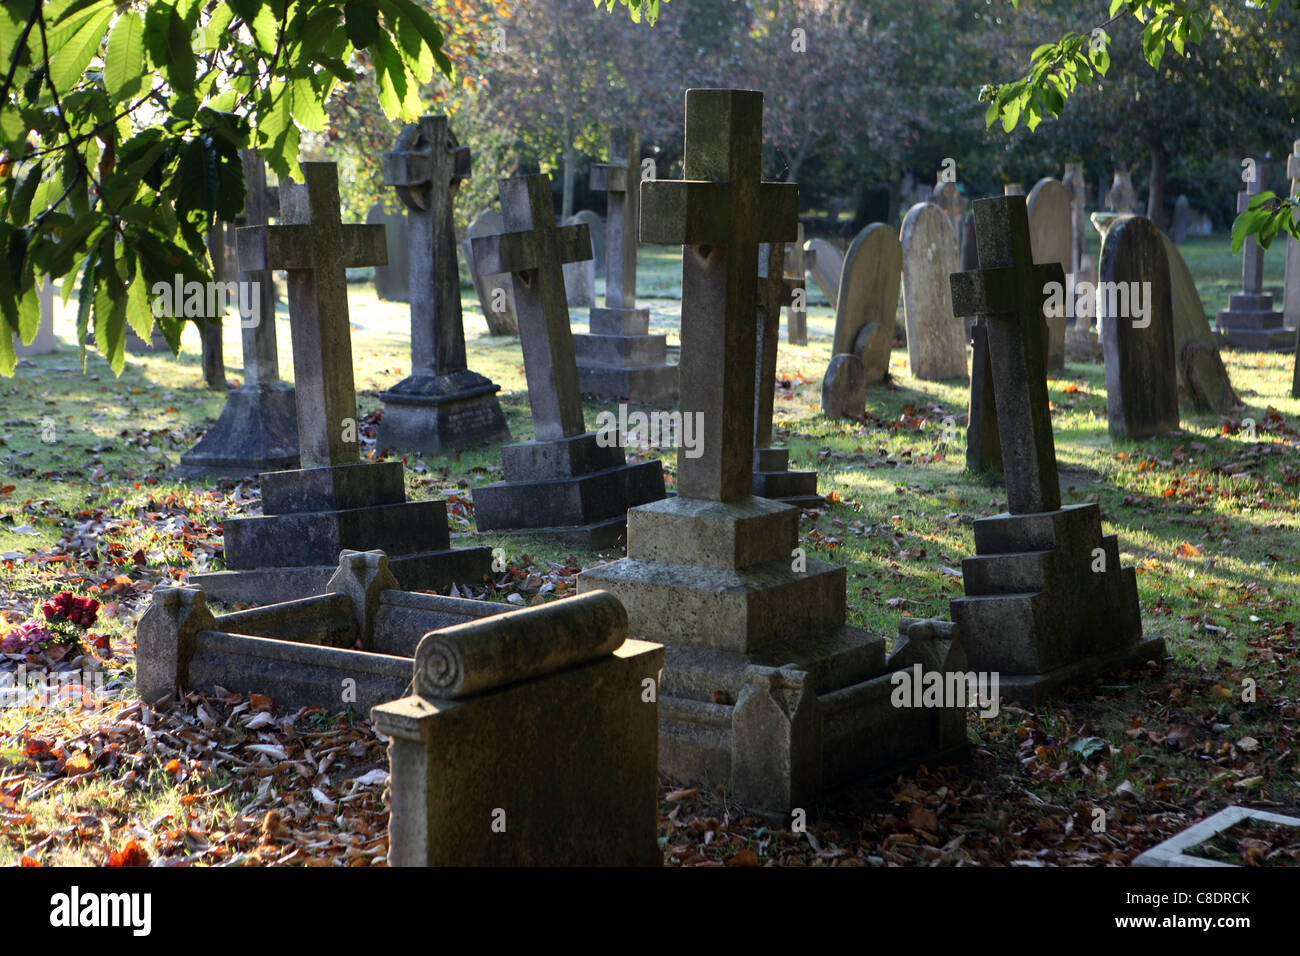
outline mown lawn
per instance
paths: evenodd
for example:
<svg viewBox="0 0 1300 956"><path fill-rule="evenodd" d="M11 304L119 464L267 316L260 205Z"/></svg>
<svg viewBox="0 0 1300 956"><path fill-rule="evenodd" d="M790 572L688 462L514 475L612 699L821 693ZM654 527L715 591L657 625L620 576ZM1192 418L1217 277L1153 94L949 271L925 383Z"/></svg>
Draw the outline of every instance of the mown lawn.
<svg viewBox="0 0 1300 956"><path fill-rule="evenodd" d="M679 790L665 780L661 820L666 862L751 864L1123 863L1184 825L1230 802L1289 808L1300 806L1296 601L1300 599L1299 402L1290 398L1291 358L1227 352L1224 359L1246 408L1229 420L1184 412L1180 434L1117 444L1106 435L1103 367L1076 363L1049 381L1065 502L1097 501L1127 563L1137 567L1144 628L1167 639L1169 661L1067 694L1036 713L1005 705L994 719L969 718L973 755L965 766L922 769L885 787L850 789L811 809L809 832L797 834L735 806L721 789ZM83 375L66 316L59 316L60 351L21 362L14 379L1 381L0 606L10 626L31 616L42 601L65 588L104 602L94 631L108 646L65 655L57 664L103 670L107 697L96 706L0 707L0 863L196 862L375 864L384 854L383 748L361 715L279 711L269 700L193 696L179 703L138 702L133 695L133 627L152 587L222 566L220 520L259 509L256 485L174 481L167 473L221 408L222 397L201 387L197 333L188 329L183 356L130 356L119 380L93 352ZM963 471L964 384L914 381L902 347L894 349L891 383L872 389L864 420L831 422L819 415L820 378L828 360L833 317L814 295L808 347L781 346L776 422L795 467L815 468L832 506L800 524L804 548L848 567L850 622L890 638L900 616L946 616L948 598L961 593L960 560L973 552L971 522L1003 508L1003 488ZM524 537L473 534L471 489L500 476L498 451L488 447L444 460L406 460L410 498L447 497L455 543L503 547L512 567L485 598L529 602L572 593L574 572L614 558ZM370 455L378 390L405 375L407 309L351 287L354 363ZM489 338L466 293L471 366L501 384L503 405L516 439L531 436L519 342ZM640 290L676 345L677 255L671 250L644 250ZM1209 312L1220 307L1238 264L1219 237L1184 247ZM240 380L238 329L224 330L229 378ZM281 309L281 367L289 376L288 322ZM633 454L661 458L672 482L674 457L647 445ZM1269 283L1280 282L1280 252L1270 255ZM0 658L0 670L41 664ZM1257 687L1253 702L1241 699L1247 679ZM602 406L587 404L589 425Z"/></svg>

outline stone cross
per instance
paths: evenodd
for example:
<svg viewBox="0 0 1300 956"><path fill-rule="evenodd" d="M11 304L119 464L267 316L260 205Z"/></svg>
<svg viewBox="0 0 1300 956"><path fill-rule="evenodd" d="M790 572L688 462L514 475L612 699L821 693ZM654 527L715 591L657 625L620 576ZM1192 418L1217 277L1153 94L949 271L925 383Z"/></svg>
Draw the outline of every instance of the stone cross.
<svg viewBox="0 0 1300 956"><path fill-rule="evenodd" d="M280 268L286 270L298 418L300 459L303 468L357 463L361 459L355 433L357 412L347 298L346 269L387 264L385 227L341 223L336 164L328 163L301 163L306 183L286 182L280 187L280 225L244 227L238 234L240 269L249 273Z"/></svg>
<svg viewBox="0 0 1300 956"><path fill-rule="evenodd" d="M536 441L553 441L582 434L585 429L562 265L591 258L590 234L587 225L556 226L549 175L536 174L501 180L499 190L505 234L473 238L473 255L482 275L511 274Z"/></svg>
<svg viewBox="0 0 1300 956"><path fill-rule="evenodd" d="M269 272L259 277L241 270L239 274L240 283L255 283L258 321L254 324L241 323L241 339L244 368L245 385L269 384L278 381L278 352L275 322L275 293L274 282ZM243 149L241 155L246 194L243 214L238 221L239 226L264 226L279 213L278 188L267 186L265 166L257 150Z"/></svg>
<svg viewBox="0 0 1300 956"><path fill-rule="evenodd" d="M784 274L785 245L781 243L761 243L759 247L758 266L759 292L756 394L754 435L756 448L766 448L772 444L772 435L776 368L778 356L780 311L795 301L795 290L804 288L804 278Z"/></svg>
<svg viewBox="0 0 1300 956"><path fill-rule="evenodd" d="M737 500L751 495L758 294L755 264L761 242L782 243L796 239L798 186L761 180L762 94L752 90L694 89L686 91L684 169L683 181L643 181L641 239L647 242L684 245L682 280L680 407L683 416L700 414L704 425L697 458L678 451L677 492L683 497L723 501Z"/></svg>
<svg viewBox="0 0 1300 956"><path fill-rule="evenodd" d="M640 147L639 132L616 126L610 134L609 163L593 165L590 175L590 189L607 192L606 259L606 281L605 304L607 308L634 308L636 295L637 247L637 227L639 220L639 169Z"/></svg>
<svg viewBox="0 0 1300 956"><path fill-rule="evenodd" d="M1244 293L1252 295L1262 294L1263 284L1263 251L1254 236L1249 236L1243 245L1242 280L1242 288ZM1247 184L1247 189L1237 194L1237 214L1245 211L1251 199L1263 191L1266 178L1267 168L1264 163L1256 163L1254 179Z"/></svg>
<svg viewBox="0 0 1300 956"><path fill-rule="evenodd" d="M395 188L408 213L408 237L410 245L411 335L412 374L440 375L466 369L466 358L453 213L453 200L462 181L471 175L470 148L461 146L448 126L447 116L426 116L406 127L397 139L394 150L383 156L384 182Z"/></svg>
<svg viewBox="0 0 1300 956"><path fill-rule="evenodd" d="M1045 283L1064 283L1064 271L1059 263L1033 265L1025 197L1006 196L973 203L980 269L950 276L954 316L980 315L985 317L1009 509L1012 514L1038 513L1060 509L1060 493L1046 380L1046 323L1044 317Z"/></svg>
<svg viewBox="0 0 1300 956"><path fill-rule="evenodd" d="M797 237L795 241L786 245L785 260L788 271L786 277L787 281L797 281L797 288L806 289L805 279L807 266L811 264L806 262L807 257L816 258L804 250L804 226L800 222L797 226ZM806 296L799 296L797 304L792 297L787 315L787 340L790 344L807 345L807 321Z"/></svg>

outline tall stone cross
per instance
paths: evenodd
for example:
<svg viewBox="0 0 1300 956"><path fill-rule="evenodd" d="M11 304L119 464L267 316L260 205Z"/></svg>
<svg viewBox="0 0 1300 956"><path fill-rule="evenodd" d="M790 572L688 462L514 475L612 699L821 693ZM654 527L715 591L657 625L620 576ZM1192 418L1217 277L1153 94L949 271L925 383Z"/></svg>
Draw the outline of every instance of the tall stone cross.
<svg viewBox="0 0 1300 956"><path fill-rule="evenodd" d="M407 126L397 139L394 150L383 156L384 183L395 187L399 197L408 210L408 232L410 247L411 331L412 374L440 375L466 369L466 359L453 212L454 197L462 181L471 175L471 155L468 147L460 146L443 115L422 117L418 122Z"/></svg>
<svg viewBox="0 0 1300 956"><path fill-rule="evenodd" d="M761 243L759 247L758 264L759 295L756 394L754 435L756 448L766 448L772 444L775 379L778 355L780 311L794 302L796 290L805 288L804 277L784 274L785 245L781 243Z"/></svg>
<svg viewBox="0 0 1300 956"><path fill-rule="evenodd" d="M1242 288L1244 293L1252 295L1260 295L1263 289L1263 251L1253 235L1246 239L1243 247L1242 276ZM1262 163L1256 163L1254 178L1247 185L1247 189L1237 194L1237 214L1245 211L1251 199L1263 191L1267 174L1267 167Z"/></svg>
<svg viewBox="0 0 1300 956"><path fill-rule="evenodd" d="M593 165L590 175L590 189L607 192L606 257L606 281L605 302L606 308L634 308L636 295L637 247L637 227L639 219L639 174L640 140L638 131L616 126L610 134L609 163Z"/></svg>
<svg viewBox="0 0 1300 956"><path fill-rule="evenodd" d="M683 245L681 330L680 407L683 416L700 414L704 427L697 457L688 457L684 448L678 450L677 492L684 497L722 501L737 500L751 495L757 349L756 319L759 303L757 263L759 244L791 242L797 237L797 185L761 181L762 93L754 91L697 88L686 92L684 174L682 181L651 180L641 183L641 239L646 242Z"/></svg>
<svg viewBox="0 0 1300 956"><path fill-rule="evenodd" d="M1038 513L1060 509L1060 492L1046 380L1046 325L1043 306L1048 282L1064 283L1064 271L1059 263L1033 265L1025 196L1006 196L975 201L974 210L979 269L950 275L954 316L978 315L985 317L1009 511L1014 514Z"/></svg>
<svg viewBox="0 0 1300 956"><path fill-rule="evenodd" d="M346 269L387 264L386 234L383 225L342 224L335 163L301 163L306 183L286 182L281 185L279 225L243 227L238 234L240 269L249 273L283 268L287 274L287 293L291 323L301 466L305 468L358 463L360 458L356 432L357 413L347 299Z"/></svg>
<svg viewBox="0 0 1300 956"><path fill-rule="evenodd" d="M536 441L550 441L581 435L585 429L562 265L591 258L590 234L586 224L561 227L555 224L550 178L545 173L500 180L499 190L505 234L473 238L472 247L475 261L482 275L511 274Z"/></svg>
<svg viewBox="0 0 1300 956"><path fill-rule="evenodd" d="M256 283L257 321L252 324L240 322L245 385L269 384L278 381L278 350L275 323L275 296L274 283L269 273L258 277L241 269L239 275L240 283ZM246 194L243 215L238 219L239 226L263 226L269 224L271 218L278 216L279 201L277 187L267 187L265 165L257 150L243 149L241 155Z"/></svg>

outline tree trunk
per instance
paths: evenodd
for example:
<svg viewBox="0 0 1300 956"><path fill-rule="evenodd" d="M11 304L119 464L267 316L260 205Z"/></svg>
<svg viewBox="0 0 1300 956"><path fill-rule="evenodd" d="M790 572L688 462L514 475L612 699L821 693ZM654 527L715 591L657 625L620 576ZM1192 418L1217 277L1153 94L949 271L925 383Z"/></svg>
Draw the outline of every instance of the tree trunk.
<svg viewBox="0 0 1300 956"><path fill-rule="evenodd" d="M1165 229L1167 225L1164 208L1164 202L1168 155L1161 141L1154 137L1149 143L1151 159L1147 205L1147 218L1160 229Z"/></svg>

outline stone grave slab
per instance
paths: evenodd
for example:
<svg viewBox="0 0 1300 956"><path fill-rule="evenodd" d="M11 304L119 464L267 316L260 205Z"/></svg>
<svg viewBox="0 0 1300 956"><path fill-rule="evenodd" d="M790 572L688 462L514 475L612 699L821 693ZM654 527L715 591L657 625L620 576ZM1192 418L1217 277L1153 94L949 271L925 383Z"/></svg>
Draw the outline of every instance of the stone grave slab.
<svg viewBox="0 0 1300 956"><path fill-rule="evenodd" d="M474 257L485 275L511 274L534 428L534 439L501 447L504 480L474 489L475 519L479 530L545 533L603 548L615 546L623 539L627 508L665 496L660 462L626 463L622 445L604 446L598 434L586 431L561 265L590 255L590 240L585 226L556 227L552 212L549 176L537 175L501 180L500 193L506 232L474 239Z"/></svg>
<svg viewBox="0 0 1300 956"><path fill-rule="evenodd" d="M963 560L964 597L951 599L950 608L972 669L999 672L1001 693L1009 699L1036 702L1061 686L1086 680L1106 670L1134 665L1164 656L1163 639L1143 636L1134 570L1120 565L1117 537L1103 534L1097 504L1062 507L1045 370L1044 285L1065 280L1060 264L1034 265L1024 197L1001 197L974 202L980 270L951 276L955 315L979 314L986 323L1009 512L974 522L976 555Z"/></svg>
<svg viewBox="0 0 1300 956"><path fill-rule="evenodd" d="M452 582L478 582L491 567L489 548L450 549L444 501L406 501L401 461L363 463L360 459L345 269L385 261L384 227L343 224L340 219L336 167L328 163L303 163L306 182L281 184L279 225L246 226L239 232L240 266L247 272L286 270L295 375L300 469L261 474L262 516L225 519L223 527L227 571L194 576L193 580L219 599L263 603L319 593L341 550L382 547L388 554L398 580L409 589L445 590Z"/></svg>
<svg viewBox="0 0 1300 956"><path fill-rule="evenodd" d="M957 270L957 245L948 218L937 204L926 202L913 205L904 218L900 236L902 259L902 289L909 365L913 378L936 381L967 377L966 347L961 328L952 321L948 276Z"/></svg>
<svg viewBox="0 0 1300 956"><path fill-rule="evenodd" d="M637 233L639 223L640 141L638 131L617 127L611 131L608 163L593 165L589 181L593 190L606 192L608 199L608 222L604 230L606 244L602 256L606 263L605 307L590 309L590 333L571 336L581 391L601 399L645 403L674 403L677 398L677 368L667 360L666 335L649 333L649 309L636 307ZM571 300L568 305L594 305Z"/></svg>
<svg viewBox="0 0 1300 956"><path fill-rule="evenodd" d="M240 316L243 360L243 384L229 391L219 417L194 446L181 455L179 466L172 473L179 477L214 476L241 478L264 472L296 468L299 464L295 388L279 378L278 349L275 321L276 291L271 273L256 274L241 270L236 276L241 288L249 290L250 301L255 301L255 315L246 321ZM244 213L237 223L242 226L266 226L278 213L278 189L267 185L265 167L259 152L244 149L241 154L246 193Z"/></svg>
<svg viewBox="0 0 1300 956"><path fill-rule="evenodd" d="M509 440L510 434L496 395L501 387L467 366L454 221L454 201L461 182L471 174L471 159L468 147L461 147L443 115L425 117L403 129L392 152L384 155L384 181L395 188L406 213L404 225L410 288L417 293L410 298L411 374L379 395L384 407L378 433L379 447L436 456L444 451Z"/></svg>
<svg viewBox="0 0 1300 956"><path fill-rule="evenodd" d="M1027 204L1034 263L1059 262L1064 270L1070 271L1072 218L1071 196L1061 181L1048 177L1040 180L1028 194ZM1064 314L1059 316L1051 315L1047 317L1049 336L1047 369L1060 371L1065 369L1065 341L1067 318Z"/></svg>
<svg viewBox="0 0 1300 956"><path fill-rule="evenodd" d="M837 307L844 257L844 252L837 246L828 240L820 238L813 238L805 241L804 248L808 268L816 285L822 292L833 310Z"/></svg>
<svg viewBox="0 0 1300 956"><path fill-rule="evenodd" d="M760 243L789 243L796 235L797 186L761 180L762 94L754 91L699 89L686 91L684 180L642 183L642 240L683 246L681 413L703 416L704 438L697 458L678 450L678 497L634 508L628 513L628 557L579 574L578 591L608 590L624 604L632 637L668 644L660 685L660 771L674 780L730 784L732 796L744 806L781 811L808 805L828 788L908 763L943 761L965 751L964 712L957 707L929 711L890 706L891 671L915 664L945 672L965 666L952 626L913 622L888 661L883 639L845 625L845 570L798 553L798 508L751 495L759 286L755 265Z"/></svg>
<svg viewBox="0 0 1300 956"><path fill-rule="evenodd" d="M1240 404L1220 355L1217 338L1211 328L1193 277L1175 244L1168 236L1160 232L1168 268L1174 335L1174 350L1178 382L1195 409L1225 415Z"/></svg>
<svg viewBox="0 0 1300 956"><path fill-rule="evenodd" d="M487 276L482 273L474 259L472 242L476 238L501 234L504 229L501 213L494 210L486 210L469 224L462 248L462 255L468 267L476 294L490 331L494 335L518 335L518 326L515 312L514 291L508 276L501 275Z"/></svg>
<svg viewBox="0 0 1300 956"><path fill-rule="evenodd" d="M1174 431L1179 427L1174 327L1168 263L1160 233L1148 219L1134 215L1115 224L1107 234L1100 263L1101 288L1114 288L1114 294L1098 294L1098 315L1104 352L1109 432L1112 438L1137 439ZM1143 310L1139 310L1138 299L1146 299Z"/></svg>

